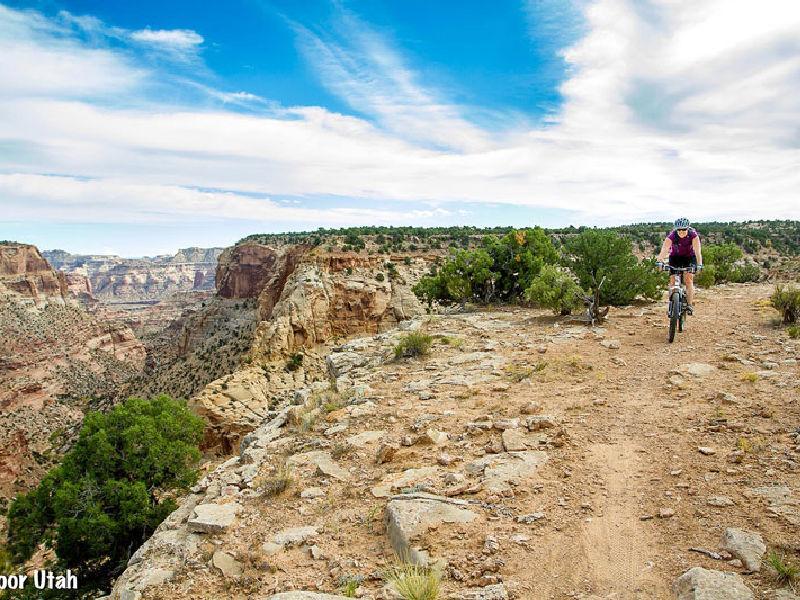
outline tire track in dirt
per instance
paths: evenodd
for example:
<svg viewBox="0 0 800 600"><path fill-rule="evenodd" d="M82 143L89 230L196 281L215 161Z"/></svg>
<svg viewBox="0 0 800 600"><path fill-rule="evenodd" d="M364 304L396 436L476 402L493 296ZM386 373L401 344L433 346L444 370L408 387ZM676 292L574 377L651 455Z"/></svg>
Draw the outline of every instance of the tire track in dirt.
<svg viewBox="0 0 800 600"><path fill-rule="evenodd" d="M590 447L587 454L588 464L604 481L606 494L602 496L592 518L583 523L582 542L595 585L602 598L621 600L667 599L671 597L668 589L652 571L656 556L651 556L655 547L650 533L643 527L638 515L636 499L640 481L636 476L639 468L635 444L629 440L614 444L597 444Z"/></svg>

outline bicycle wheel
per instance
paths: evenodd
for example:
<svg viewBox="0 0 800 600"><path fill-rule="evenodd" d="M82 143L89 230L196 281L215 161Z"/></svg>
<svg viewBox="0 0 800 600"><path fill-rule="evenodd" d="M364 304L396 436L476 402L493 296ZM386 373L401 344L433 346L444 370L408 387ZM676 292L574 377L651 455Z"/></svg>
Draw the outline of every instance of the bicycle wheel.
<svg viewBox="0 0 800 600"><path fill-rule="evenodd" d="M674 341L676 329L680 318L680 295L678 292L674 292L670 299L670 316L669 335L668 339L671 344Z"/></svg>
<svg viewBox="0 0 800 600"><path fill-rule="evenodd" d="M685 324L685 316L686 316L684 311L681 311L680 318L678 324L678 332L683 332Z"/></svg>

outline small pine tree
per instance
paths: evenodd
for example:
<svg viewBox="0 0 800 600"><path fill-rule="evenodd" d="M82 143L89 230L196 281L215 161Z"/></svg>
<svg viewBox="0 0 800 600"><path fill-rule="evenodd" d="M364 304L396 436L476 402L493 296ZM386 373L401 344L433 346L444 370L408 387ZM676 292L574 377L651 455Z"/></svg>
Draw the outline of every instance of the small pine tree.
<svg viewBox="0 0 800 600"><path fill-rule="evenodd" d="M189 411L185 403L163 395L149 400L131 398L107 413L91 412L86 415L78 440L65 456L61 464L47 473L37 488L14 499L8 511L8 548L16 564L27 561L41 543L54 549L58 567L77 571L84 593L108 584L108 580L123 569L131 554L147 539L166 516L177 507L168 491L189 488L197 478L194 466L200 457L198 446L203 434L204 422Z"/></svg>

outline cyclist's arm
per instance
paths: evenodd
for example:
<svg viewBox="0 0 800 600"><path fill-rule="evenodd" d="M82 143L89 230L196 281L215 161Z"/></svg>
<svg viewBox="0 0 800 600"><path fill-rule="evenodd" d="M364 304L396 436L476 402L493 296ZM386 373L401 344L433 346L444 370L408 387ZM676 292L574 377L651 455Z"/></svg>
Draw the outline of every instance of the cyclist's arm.
<svg viewBox="0 0 800 600"><path fill-rule="evenodd" d="M657 262L663 262L666 258L671 250L672 246L672 241L668 236L664 241L660 252L657 258Z"/></svg>
<svg viewBox="0 0 800 600"><path fill-rule="evenodd" d="M703 265L701 246L699 236L692 239L692 245L698 264Z"/></svg>

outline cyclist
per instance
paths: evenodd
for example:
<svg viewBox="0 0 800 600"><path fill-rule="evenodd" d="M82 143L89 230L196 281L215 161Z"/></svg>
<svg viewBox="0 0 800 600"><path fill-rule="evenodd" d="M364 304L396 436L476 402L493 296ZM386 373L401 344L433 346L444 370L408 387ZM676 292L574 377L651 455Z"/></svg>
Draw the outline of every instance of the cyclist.
<svg viewBox="0 0 800 600"><path fill-rule="evenodd" d="M656 260L658 264L662 264L669 255L669 267L684 268L695 266L698 271L703 268L701 245L699 236L695 230L691 228L688 218L678 218L674 223L674 229L666 236L659 254ZM683 277L686 285L688 306L687 310L688 314L693 314L694 291L693 286L693 272L686 272ZM670 275L670 285L674 284L674 275Z"/></svg>

